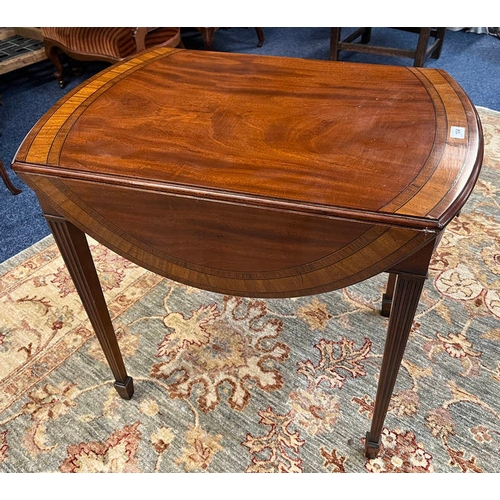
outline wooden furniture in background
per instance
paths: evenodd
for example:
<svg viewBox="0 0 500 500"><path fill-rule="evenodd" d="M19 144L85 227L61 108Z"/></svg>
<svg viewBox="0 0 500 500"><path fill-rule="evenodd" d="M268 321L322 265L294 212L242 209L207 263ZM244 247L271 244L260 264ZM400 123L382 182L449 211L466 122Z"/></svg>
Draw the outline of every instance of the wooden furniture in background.
<svg viewBox="0 0 500 500"><path fill-rule="evenodd" d="M0 159L0 176L2 179L7 188L11 191L12 194L16 195L21 193L22 191L14 186L8 175L4 165L2 161Z"/></svg>
<svg viewBox="0 0 500 500"><path fill-rule="evenodd" d="M34 41L40 41L41 31L39 28L0 28L0 50L5 53L5 49L1 47L3 43L10 43L16 48L15 55L5 58L0 58L0 75L14 71L21 68L47 59L43 45Z"/></svg>
<svg viewBox="0 0 500 500"><path fill-rule="evenodd" d="M159 48L141 54L98 75L57 104L35 125L19 149L12 168L34 189L115 377L115 387L122 398L130 398L134 391L132 378L127 374L84 233L130 260L154 272L192 286L230 295L276 298L316 294L349 286L386 271L391 277L383 308L390 316L371 428L366 440L366 455L373 458L379 450L381 431L432 254L445 228L467 200L479 175L483 146L480 124L474 106L452 78L441 70L384 66Z"/></svg>
<svg viewBox="0 0 500 500"><path fill-rule="evenodd" d="M59 56L62 51L73 59L82 61L95 60L113 63L120 61L132 55L156 46L177 47L182 46L180 28L124 28L90 27L41 27L47 57L52 61L56 68L55 77L62 89L66 84L64 77L64 69Z"/></svg>
<svg viewBox="0 0 500 500"><path fill-rule="evenodd" d="M392 47L385 47L368 45L371 38L371 27L364 27L360 28L341 41L341 27L331 28L330 51L330 60L339 60L339 51L348 51L399 57L412 58L414 67L422 67L428 57L439 58L443 46L446 28L397 28L405 31L409 31L418 34L418 38L416 48L412 50ZM354 41L361 36L360 43L354 43ZM434 39L430 46L429 40Z"/></svg>
<svg viewBox="0 0 500 500"><path fill-rule="evenodd" d="M25 38L33 39L41 41L43 41L43 37L42 32L40 27L15 27L14 30L15 34L21 36Z"/></svg>
<svg viewBox="0 0 500 500"><path fill-rule="evenodd" d="M215 32L221 28L215 27L198 27L197 30L201 33L205 49L208 50L213 50L213 43ZM258 38L258 47L262 46L264 42L264 34L262 28L255 28Z"/></svg>

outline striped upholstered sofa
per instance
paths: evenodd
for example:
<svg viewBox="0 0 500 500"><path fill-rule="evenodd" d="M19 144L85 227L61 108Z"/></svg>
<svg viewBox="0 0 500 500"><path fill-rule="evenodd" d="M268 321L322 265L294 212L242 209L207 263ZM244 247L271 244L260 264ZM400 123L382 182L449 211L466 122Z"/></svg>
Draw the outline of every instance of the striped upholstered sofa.
<svg viewBox="0 0 500 500"><path fill-rule="evenodd" d="M55 76L61 88L65 86L64 69L59 56L62 51L74 60L97 60L111 62L116 62L141 51L156 46L164 46L175 47L182 46L180 28L168 28L86 27L45 27L41 28L47 56L54 64L56 68Z"/></svg>

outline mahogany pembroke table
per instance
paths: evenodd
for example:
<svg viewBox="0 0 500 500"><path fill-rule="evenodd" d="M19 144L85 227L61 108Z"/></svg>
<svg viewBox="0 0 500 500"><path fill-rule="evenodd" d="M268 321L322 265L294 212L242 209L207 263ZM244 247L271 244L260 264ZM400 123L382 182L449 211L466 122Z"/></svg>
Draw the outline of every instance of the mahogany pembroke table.
<svg viewBox="0 0 500 500"><path fill-rule="evenodd" d="M109 363L119 395L127 400L133 395L133 381L126 371L87 242L85 233L124 257L160 275L201 289L246 297L281 298L316 294L352 285L385 271L390 274L381 313L390 316L371 429L366 438L366 456L374 458L379 450L382 427L431 258L444 229L465 203L479 175L483 148L481 126L474 107L458 83L441 70L157 48L117 64L91 78L60 101L34 126L20 147L12 167L35 192Z"/></svg>

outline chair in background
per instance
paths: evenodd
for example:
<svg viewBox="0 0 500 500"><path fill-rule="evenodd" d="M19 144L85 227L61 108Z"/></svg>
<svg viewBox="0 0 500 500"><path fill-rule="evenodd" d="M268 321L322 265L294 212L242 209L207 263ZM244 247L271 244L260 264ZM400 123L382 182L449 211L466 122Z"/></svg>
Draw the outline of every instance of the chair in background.
<svg viewBox="0 0 500 500"><path fill-rule="evenodd" d="M72 59L83 61L97 60L113 63L120 61L127 57L156 46L182 47L180 28L124 28L90 27L43 27L42 32L47 57L52 61L56 68L54 75L62 89L65 85L64 70L59 55L63 52Z"/></svg>
<svg viewBox="0 0 500 500"><path fill-rule="evenodd" d="M2 179L7 188L11 191L12 194L16 195L22 192L22 191L14 186L9 177L2 161L0 159L0 176Z"/></svg>
<svg viewBox="0 0 500 500"><path fill-rule="evenodd" d="M205 49L208 50L212 50L213 46L213 42L214 36L216 31L221 28L215 27L202 27L200 28L195 28L201 33ZM262 28L255 28L258 38L258 47L262 46L264 42L264 34Z"/></svg>
<svg viewBox="0 0 500 500"><path fill-rule="evenodd" d="M412 58L414 67L422 67L429 56L438 60L440 56L444 41L446 28L396 28L401 30L413 32L418 34L417 47L413 50L391 47L384 47L368 45L370 41L372 28L364 27L357 30L341 41L341 28L331 28L330 51L330 60L338 60L339 51L350 51L400 57ZM358 37L361 37L360 43L353 43ZM432 37L434 40L429 47L429 42Z"/></svg>

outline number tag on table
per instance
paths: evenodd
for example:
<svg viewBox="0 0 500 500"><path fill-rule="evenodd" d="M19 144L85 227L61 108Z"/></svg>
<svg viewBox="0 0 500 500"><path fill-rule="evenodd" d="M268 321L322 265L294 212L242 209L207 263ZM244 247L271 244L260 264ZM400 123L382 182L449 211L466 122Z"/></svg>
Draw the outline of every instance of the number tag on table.
<svg viewBox="0 0 500 500"><path fill-rule="evenodd" d="M450 131L450 138L460 139L464 139L465 137L465 128L463 127L451 126Z"/></svg>

